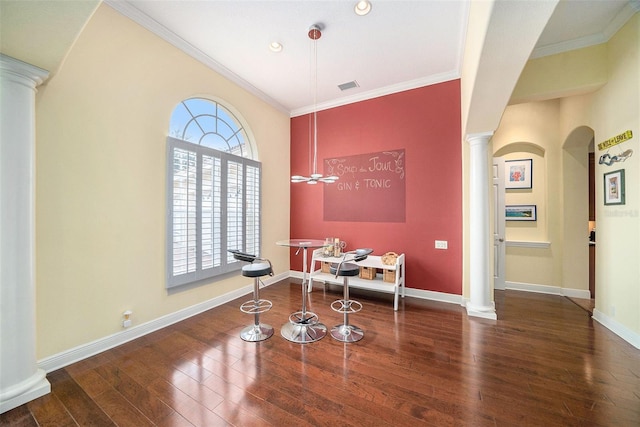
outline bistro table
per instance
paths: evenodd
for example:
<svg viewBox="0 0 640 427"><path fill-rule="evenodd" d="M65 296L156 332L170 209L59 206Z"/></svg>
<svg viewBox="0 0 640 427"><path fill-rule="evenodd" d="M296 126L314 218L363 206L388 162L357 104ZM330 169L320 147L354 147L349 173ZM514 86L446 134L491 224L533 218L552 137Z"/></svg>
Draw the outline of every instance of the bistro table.
<svg viewBox="0 0 640 427"><path fill-rule="evenodd" d="M280 246L285 246L293 248L298 248L297 254L302 248L303 252L303 269L302 292L302 306L301 310L293 313L289 316L289 322L283 325L281 329L281 335L287 340L298 343L306 343L318 341L324 337L327 332L327 328L324 324L320 323L317 314L307 311L308 288L307 285L307 252L308 248L319 248L329 245L324 240L308 239L291 239L275 242Z"/></svg>

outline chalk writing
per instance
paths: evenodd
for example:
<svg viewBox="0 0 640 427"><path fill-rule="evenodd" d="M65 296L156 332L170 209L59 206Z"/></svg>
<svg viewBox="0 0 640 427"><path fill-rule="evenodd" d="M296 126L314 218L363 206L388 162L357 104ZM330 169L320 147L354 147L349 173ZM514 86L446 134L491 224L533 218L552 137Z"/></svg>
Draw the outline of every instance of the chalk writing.
<svg viewBox="0 0 640 427"><path fill-rule="evenodd" d="M324 186L324 219L330 221L393 222L404 222L405 216L405 149L394 150L344 157L325 159L324 164L326 175L338 175L339 179L334 186Z"/></svg>

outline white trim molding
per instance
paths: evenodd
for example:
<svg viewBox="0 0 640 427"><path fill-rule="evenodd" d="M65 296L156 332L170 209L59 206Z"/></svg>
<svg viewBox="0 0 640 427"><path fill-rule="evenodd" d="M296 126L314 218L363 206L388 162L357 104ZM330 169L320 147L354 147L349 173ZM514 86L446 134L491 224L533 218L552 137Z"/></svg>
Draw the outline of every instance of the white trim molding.
<svg viewBox="0 0 640 427"><path fill-rule="evenodd" d="M405 296L421 299L441 302L462 305L460 306L464 306L464 300L461 295L425 290L405 287Z"/></svg>
<svg viewBox="0 0 640 427"><path fill-rule="evenodd" d="M551 242L541 241L519 241L507 240L505 243L507 247L517 247L526 248L543 249L547 249L551 247Z"/></svg>
<svg viewBox="0 0 640 427"><path fill-rule="evenodd" d="M585 290L546 285L506 281L505 284L505 289L538 293L578 298L589 299L591 298L589 290Z"/></svg>
<svg viewBox="0 0 640 427"><path fill-rule="evenodd" d="M609 317L602 312L596 309L594 309L592 318L605 327L635 347L635 348L640 349L640 334L637 333L629 329L625 326L621 324L614 319Z"/></svg>
<svg viewBox="0 0 640 427"><path fill-rule="evenodd" d="M134 326L122 331L76 347L38 361L38 367L46 372L50 372L87 358L104 351L123 344L211 309L253 292L253 281L251 283L236 290L175 312L142 324ZM271 277L263 281L264 285L268 286L282 280L287 279L289 275L285 272Z"/></svg>

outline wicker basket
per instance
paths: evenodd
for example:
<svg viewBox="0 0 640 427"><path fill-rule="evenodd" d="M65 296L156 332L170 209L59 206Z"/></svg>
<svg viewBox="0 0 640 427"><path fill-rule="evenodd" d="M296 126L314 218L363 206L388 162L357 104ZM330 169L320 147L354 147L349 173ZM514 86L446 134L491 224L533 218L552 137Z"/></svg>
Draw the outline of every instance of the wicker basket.
<svg viewBox="0 0 640 427"><path fill-rule="evenodd" d="M330 270L331 262L327 262L323 261L321 264L321 271L324 273L330 273Z"/></svg>
<svg viewBox="0 0 640 427"><path fill-rule="evenodd" d="M396 270L392 270L384 269L383 272L383 281L389 283L395 283L396 277Z"/></svg>
<svg viewBox="0 0 640 427"><path fill-rule="evenodd" d="M386 252L381 258L382 263L385 265L395 265L398 257L398 254L394 252Z"/></svg>
<svg viewBox="0 0 640 427"><path fill-rule="evenodd" d="M377 269L372 267L360 266L359 277L363 279L371 280L375 279L377 273Z"/></svg>

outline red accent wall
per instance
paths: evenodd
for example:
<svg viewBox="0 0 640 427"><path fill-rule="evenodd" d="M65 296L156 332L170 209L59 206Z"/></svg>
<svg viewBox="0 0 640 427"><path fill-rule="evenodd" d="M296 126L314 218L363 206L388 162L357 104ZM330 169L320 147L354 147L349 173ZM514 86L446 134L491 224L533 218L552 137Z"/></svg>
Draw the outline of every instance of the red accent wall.
<svg viewBox="0 0 640 427"><path fill-rule="evenodd" d="M318 170L323 173L323 159L404 148L406 159L406 221L402 223L323 221L323 187L328 184L308 185L303 183L291 184L291 238L314 238L337 237L347 242L347 250L362 247L371 247L377 256L389 251L406 254L406 287L462 295L462 168L460 105L460 82L455 80L373 99L318 112ZM291 118L291 175L309 175L309 116ZM291 270L302 271L302 257L291 252ZM448 250L435 250L434 240L448 240ZM384 200L378 200L381 209L386 206Z"/></svg>

